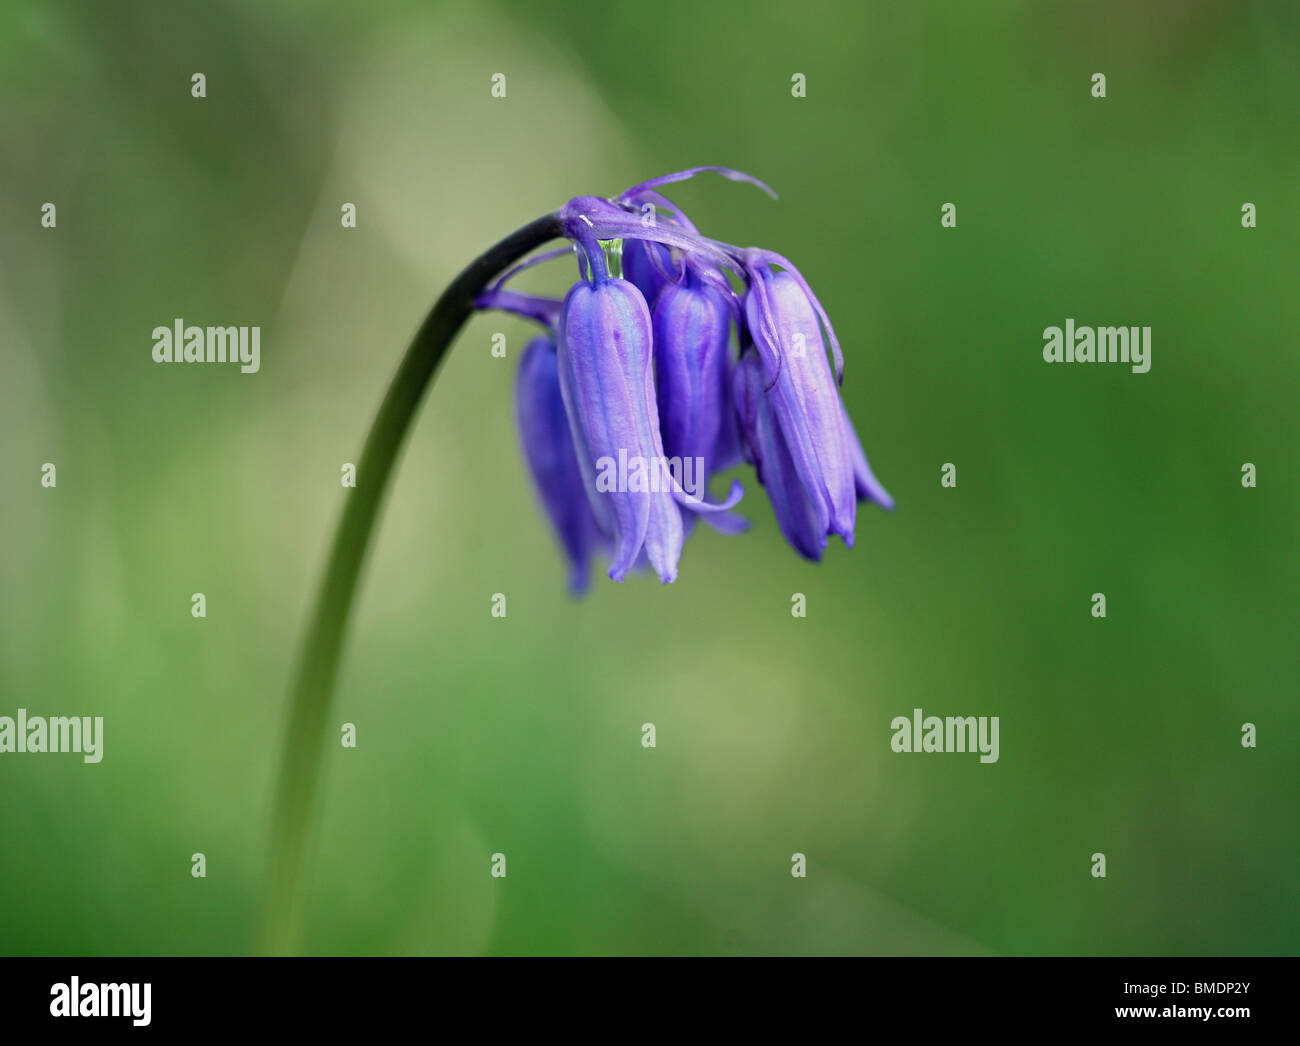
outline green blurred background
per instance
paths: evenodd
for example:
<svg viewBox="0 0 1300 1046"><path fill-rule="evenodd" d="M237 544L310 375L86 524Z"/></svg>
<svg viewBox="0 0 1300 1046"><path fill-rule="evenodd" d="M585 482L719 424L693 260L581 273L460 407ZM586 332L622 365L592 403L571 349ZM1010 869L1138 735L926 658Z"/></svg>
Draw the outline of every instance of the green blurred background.
<svg viewBox="0 0 1300 1046"><path fill-rule="evenodd" d="M489 315L470 322L416 422L363 581L331 722L355 722L360 747L345 752L332 725L304 950L316 953L1295 953L1300 919L1296 687L1297 190L1300 27L1293 2L729 4L213 2L97 5L21 0L0 6L0 715L103 715L105 757L0 755L0 953L241 953L253 948L286 683L343 491L339 483L409 336L445 282L489 242L566 200L696 164L731 164L768 180L782 200L708 177L672 193L710 235L775 248L799 263L834 318L848 361L843 395L897 512L861 511L855 550L835 544L817 567L783 544L762 491L748 476L749 536L693 535L676 584L604 581L576 603L518 455L510 391L526 325ZM154 365L150 330L173 320L263 327L262 371ZM1065 322L1153 326L1152 372L1043 363L1042 329ZM935 715L1000 715L1001 760L891 752L889 720L918 706ZM520 283L559 292L576 274L565 260ZM358 228L340 228L341 203L357 204ZM509 359L491 358L493 332L507 333ZM508 594L508 618L489 616L492 593ZM791 853L808 855L807 879L790 877ZM508 855L508 878L488 876L495 851ZM1242 462L1258 466L1258 489L1241 488ZM957 464L958 488L940 488L942 463ZM1242 203L1257 204L1259 228L1241 228ZM39 226L44 201L58 205L56 230ZM656 723L658 748L641 748L641 723ZM1107 99L1090 97L1092 73L1108 75ZM207 99L190 97L191 73L207 75ZM207 595L207 619L190 617L191 593ZM791 618L793 592L807 594L808 619ZM1258 724L1258 749L1240 746L1245 721ZM58 465L58 488L39 486L45 461ZM959 227L940 228L940 205L952 201ZM1110 601L1104 622L1089 615L1095 591ZM207 879L190 877L193 852L207 855ZM506 100L488 94L495 72L507 74Z"/></svg>

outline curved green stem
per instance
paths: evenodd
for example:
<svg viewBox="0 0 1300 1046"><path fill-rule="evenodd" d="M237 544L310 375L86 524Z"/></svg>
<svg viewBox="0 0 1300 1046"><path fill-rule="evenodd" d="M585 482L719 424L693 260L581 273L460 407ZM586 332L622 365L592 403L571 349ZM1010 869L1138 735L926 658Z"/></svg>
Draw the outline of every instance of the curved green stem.
<svg viewBox="0 0 1300 1046"><path fill-rule="evenodd" d="M282 955L294 950L303 906L303 881L328 716L343 639L359 575L386 486L421 399L457 332L473 310L473 302L493 276L537 247L561 235L558 219L553 213L537 219L509 235L467 266L439 297L408 348L380 406L365 443L357 472L357 486L348 494L300 654L290 698L272 826L270 868L262 926L262 951Z"/></svg>

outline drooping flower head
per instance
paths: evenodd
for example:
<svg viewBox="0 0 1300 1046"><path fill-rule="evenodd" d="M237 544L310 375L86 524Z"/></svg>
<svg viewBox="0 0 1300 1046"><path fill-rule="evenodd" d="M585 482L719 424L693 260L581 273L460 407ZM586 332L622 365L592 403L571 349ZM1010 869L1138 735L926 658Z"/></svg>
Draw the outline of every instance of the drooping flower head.
<svg viewBox="0 0 1300 1046"><path fill-rule="evenodd" d="M728 533L747 525L729 511L744 493L737 482L721 503L707 500L708 479L744 457L755 465L784 535L800 554L818 561L833 534L852 547L859 499L892 509L893 501L873 475L838 394L844 357L823 306L793 264L773 251L737 247L705 237L659 188L707 170L772 191L746 173L704 166L644 182L613 198L582 196L569 201L556 215L578 258L579 278L561 301L508 291L503 284L520 269L571 251L549 251L506 273L477 305L505 309L540 323L549 333L526 348L518 382L519 416L526 454L541 500L573 565L576 587L590 553L608 550L610 578L621 580L635 567L650 566L664 583L675 580L683 543L697 517ZM568 426L558 426L557 394Z"/></svg>

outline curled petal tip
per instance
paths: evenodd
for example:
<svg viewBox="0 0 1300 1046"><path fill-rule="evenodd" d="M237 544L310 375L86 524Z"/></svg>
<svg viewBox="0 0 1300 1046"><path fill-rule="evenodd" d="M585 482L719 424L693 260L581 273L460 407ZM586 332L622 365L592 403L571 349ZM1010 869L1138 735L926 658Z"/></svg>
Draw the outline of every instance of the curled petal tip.
<svg viewBox="0 0 1300 1046"><path fill-rule="evenodd" d="M750 519L729 512L706 514L700 517L710 528L720 534L731 536L747 532L752 526Z"/></svg>
<svg viewBox="0 0 1300 1046"><path fill-rule="evenodd" d="M654 189L660 186L686 180L700 173L713 172L729 180L753 184L774 199L779 199L778 195L761 180L744 172L732 168L710 165L705 165L671 173L639 184L630 188L620 195L619 199L632 197L642 190Z"/></svg>
<svg viewBox="0 0 1300 1046"><path fill-rule="evenodd" d="M531 320L540 324L549 331L554 329L558 321L562 303L558 300L501 289L493 289L480 294L474 301L474 308L481 310L494 309L508 312L522 318Z"/></svg>

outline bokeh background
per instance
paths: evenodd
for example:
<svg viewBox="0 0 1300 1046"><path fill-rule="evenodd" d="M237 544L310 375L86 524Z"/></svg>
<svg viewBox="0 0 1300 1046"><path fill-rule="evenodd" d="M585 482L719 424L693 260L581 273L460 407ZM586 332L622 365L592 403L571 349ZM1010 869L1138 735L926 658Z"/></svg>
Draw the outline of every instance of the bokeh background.
<svg viewBox="0 0 1300 1046"><path fill-rule="evenodd" d="M768 180L782 200L708 177L672 193L713 236L775 248L798 262L833 316L848 357L844 396L897 512L861 511L857 546L808 565L783 544L761 490L748 476L748 536L693 535L676 584L600 582L575 603L516 448L510 388L526 325L487 315L471 321L420 413L364 577L332 720L357 724L357 750L329 745L304 950L315 953L1295 953L1300 925L1297 742L1297 186L1300 29L1292 2L834 4L289 2L75 3L11 0L0 8L0 715L103 715L106 757L0 755L0 953L244 953L254 945L286 684L343 490L339 483L408 338L443 285L490 241L566 200L699 163L731 164ZM263 326L262 371L154 365L150 330L173 320ZM1152 370L1043 364L1042 329L1065 321L1153 326ZM889 722L916 707L937 715L1000 715L1001 759L892 753ZM567 260L521 283L558 292L575 277ZM508 878L488 876L494 851L508 854ZM341 203L357 204L358 228L340 228ZM508 618L489 616L493 592L508 594ZM40 228L43 202L57 203L57 229ZM1108 75L1108 98L1090 97L1092 73ZM1241 228L1242 203L1257 204L1258 229ZM658 748L641 748L641 723L656 723ZM190 617L191 593L207 595L207 619ZM793 852L808 855L807 879L790 877ZM1257 465L1258 488L1241 488L1241 463ZM1245 721L1258 724L1258 749L1240 746ZM490 356L495 331L507 333L509 358ZM45 461L57 463L57 489L39 486ZM957 464L957 489L939 485L943 462ZM190 97L191 73L207 76L207 99ZM959 227L940 228L940 205L952 201ZM1095 591L1109 598L1104 622L1089 615ZM190 877L193 852L207 855L207 879ZM807 595L808 618L791 618L793 592Z"/></svg>

